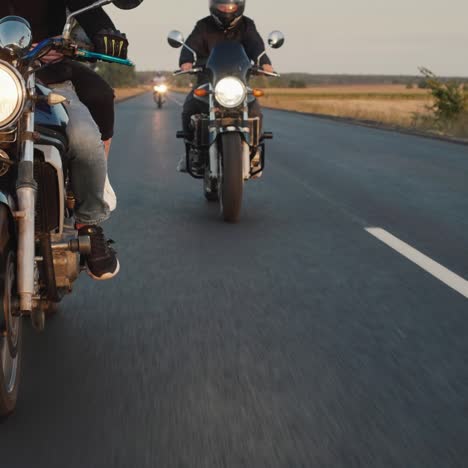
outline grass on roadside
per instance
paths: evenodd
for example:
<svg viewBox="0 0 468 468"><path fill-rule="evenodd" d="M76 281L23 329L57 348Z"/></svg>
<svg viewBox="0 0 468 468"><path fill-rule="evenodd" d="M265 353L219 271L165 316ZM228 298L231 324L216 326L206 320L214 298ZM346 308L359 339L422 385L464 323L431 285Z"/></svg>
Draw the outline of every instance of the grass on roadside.
<svg viewBox="0 0 468 468"><path fill-rule="evenodd" d="M117 103L118 102L127 99L134 96L137 96L146 92L151 88L147 86L136 86L138 87L119 88L115 88L114 91Z"/></svg>
<svg viewBox="0 0 468 468"><path fill-rule="evenodd" d="M265 97L261 99L262 105L269 107L308 113L322 114L368 121L373 121L385 124L406 127L416 127L415 115L427 116L431 113L428 109L432 101L427 91L418 89L408 89L404 86L398 85L370 85L346 86L321 86L304 89L267 89Z"/></svg>

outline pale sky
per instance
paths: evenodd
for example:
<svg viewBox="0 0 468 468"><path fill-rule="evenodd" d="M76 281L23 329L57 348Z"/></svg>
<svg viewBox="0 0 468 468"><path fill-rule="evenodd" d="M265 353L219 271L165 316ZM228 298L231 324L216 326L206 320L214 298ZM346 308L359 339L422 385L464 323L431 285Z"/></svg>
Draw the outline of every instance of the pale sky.
<svg viewBox="0 0 468 468"><path fill-rule="evenodd" d="M246 15L254 19L261 34L265 39L269 32L276 29L283 31L286 37L284 48L268 51L277 71L282 72L402 74L418 74L418 66L426 66L439 75L453 75L468 76L468 0L345 0L315 1L311 0L247 0ZM139 70L157 69L170 70L177 68L179 50L170 48L166 41L167 33L172 29L178 29L188 36L197 20L208 15L208 0L177 0L171 1L145 0L141 6L131 11L121 11L112 6L106 8L120 29L126 32L131 43L130 54Z"/></svg>

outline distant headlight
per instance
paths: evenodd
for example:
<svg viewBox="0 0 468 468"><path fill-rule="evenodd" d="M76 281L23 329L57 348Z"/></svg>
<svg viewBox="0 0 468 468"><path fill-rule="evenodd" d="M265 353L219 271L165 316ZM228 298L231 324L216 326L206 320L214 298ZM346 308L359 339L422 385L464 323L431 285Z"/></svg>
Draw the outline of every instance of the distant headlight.
<svg viewBox="0 0 468 468"><path fill-rule="evenodd" d="M26 94L25 85L24 81L17 71L6 62L0 61L0 129L4 129L14 124L21 114L24 107Z"/></svg>
<svg viewBox="0 0 468 468"><path fill-rule="evenodd" d="M218 103L224 107L229 108L233 108L237 107L242 104L245 99L247 94L247 90L245 85L237 78L231 77L227 77L219 81L215 88L215 97Z"/></svg>
<svg viewBox="0 0 468 468"><path fill-rule="evenodd" d="M164 94L165 93L168 91L168 87L165 85L156 85L158 86L154 86L154 91L160 93Z"/></svg>

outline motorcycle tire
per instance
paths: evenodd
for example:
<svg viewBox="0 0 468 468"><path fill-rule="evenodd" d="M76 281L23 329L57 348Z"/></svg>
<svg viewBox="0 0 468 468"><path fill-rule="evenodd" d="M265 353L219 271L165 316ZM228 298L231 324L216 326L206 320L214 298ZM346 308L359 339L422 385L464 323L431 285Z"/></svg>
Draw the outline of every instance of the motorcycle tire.
<svg viewBox="0 0 468 468"><path fill-rule="evenodd" d="M237 133L226 133L221 136L222 142L222 177L220 198L220 202L222 215L225 221L231 223L235 223L239 221L242 206L243 190L244 183L243 174L242 141L241 136Z"/></svg>
<svg viewBox="0 0 468 468"><path fill-rule="evenodd" d="M22 354L23 322L22 317L14 313L15 303L16 281L15 277L16 265L14 244L10 237L9 221L6 209L3 205L0 209L0 238L5 241L0 249L0 292L1 296L0 307L0 419L5 418L13 412L16 406L19 388L21 372Z"/></svg>

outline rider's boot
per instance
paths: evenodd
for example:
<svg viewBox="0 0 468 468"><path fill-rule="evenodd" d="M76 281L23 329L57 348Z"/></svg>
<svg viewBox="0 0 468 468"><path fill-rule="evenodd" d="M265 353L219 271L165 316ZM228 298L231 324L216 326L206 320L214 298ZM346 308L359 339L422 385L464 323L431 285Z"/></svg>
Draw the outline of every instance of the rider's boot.
<svg viewBox="0 0 468 468"><path fill-rule="evenodd" d="M80 236L89 236L91 243L91 252L85 259L89 276L96 280L108 280L116 276L121 268L115 251L109 246L114 242L105 238L103 230L100 226L86 225L84 226L80 226L78 231Z"/></svg>
<svg viewBox="0 0 468 468"><path fill-rule="evenodd" d="M177 166L177 171L183 173L187 173L187 166L186 159L186 155L184 154L179 161L178 165Z"/></svg>

